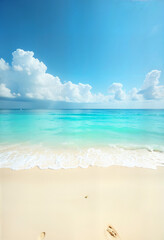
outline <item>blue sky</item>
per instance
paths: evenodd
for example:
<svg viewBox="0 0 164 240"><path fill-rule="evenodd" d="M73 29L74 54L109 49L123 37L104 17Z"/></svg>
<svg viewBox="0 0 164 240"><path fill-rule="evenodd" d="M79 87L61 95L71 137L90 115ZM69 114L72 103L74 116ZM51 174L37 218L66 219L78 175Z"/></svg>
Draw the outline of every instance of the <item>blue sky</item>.
<svg viewBox="0 0 164 240"><path fill-rule="evenodd" d="M114 96L115 103L111 107L116 105L121 107L123 104L119 102L125 100L121 92L121 97L115 97L115 93L118 88L127 93L135 87L141 95L146 74L154 70L160 71L160 77L156 74L154 82L158 79L160 87L160 93L153 93L153 98L142 96L144 99L135 99L147 105L151 105L150 101L154 101L154 106L162 107L163 101L164 67L164 0L109 0L40 0L0 0L0 58L11 65L13 59L12 54L16 49L21 49L25 51L33 51L34 57L47 66L47 72L54 76L58 76L62 83L70 81L74 84L83 84L92 86L92 94L98 94L99 92L105 96L110 95ZM9 79L7 79L7 75L1 74L0 79L4 91L4 86L11 91L11 94L19 94L15 86L8 86ZM81 98L77 100L74 97L67 101L68 95L60 100L68 102L84 102ZM12 98L9 105L18 97L7 96ZM112 83L121 83L122 87L118 85L113 86ZM59 101L60 99L48 98L48 100ZM21 101L21 96L25 98L20 91L19 101ZM109 105L101 100L101 105ZM4 102L6 96L2 95L3 99L0 102ZM95 99L87 102L100 102ZM31 95L34 100L38 97ZM112 102L111 97L107 101ZM31 82L28 77L27 81Z"/></svg>

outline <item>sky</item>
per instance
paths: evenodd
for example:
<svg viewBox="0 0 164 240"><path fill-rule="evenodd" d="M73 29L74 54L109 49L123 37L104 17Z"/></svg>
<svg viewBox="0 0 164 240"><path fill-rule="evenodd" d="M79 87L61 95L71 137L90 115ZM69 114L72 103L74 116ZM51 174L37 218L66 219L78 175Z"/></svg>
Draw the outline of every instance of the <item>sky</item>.
<svg viewBox="0 0 164 240"><path fill-rule="evenodd" d="M164 0L159 0L43 0L0 0L0 108L164 108Z"/></svg>

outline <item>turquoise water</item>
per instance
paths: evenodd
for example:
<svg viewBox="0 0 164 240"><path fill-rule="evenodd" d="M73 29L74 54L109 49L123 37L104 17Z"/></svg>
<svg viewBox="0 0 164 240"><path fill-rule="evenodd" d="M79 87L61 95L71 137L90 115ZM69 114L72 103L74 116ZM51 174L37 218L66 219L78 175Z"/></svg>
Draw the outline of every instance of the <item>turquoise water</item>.
<svg viewBox="0 0 164 240"><path fill-rule="evenodd" d="M22 145L26 146L26 150L30 147L32 147L34 152L34 146L42 146L42 148L55 151L71 151L75 150L77 156L77 150L80 151L92 148L101 150L103 154L103 149L111 148L121 148L129 150L140 149L147 149L149 153L152 150L163 152L164 150L164 110L0 110L0 132L1 160L4 161L4 157L7 153L6 146L8 146L8 152L11 152L11 148L16 145L13 151L18 151ZM22 149L18 152L21 154Z"/></svg>

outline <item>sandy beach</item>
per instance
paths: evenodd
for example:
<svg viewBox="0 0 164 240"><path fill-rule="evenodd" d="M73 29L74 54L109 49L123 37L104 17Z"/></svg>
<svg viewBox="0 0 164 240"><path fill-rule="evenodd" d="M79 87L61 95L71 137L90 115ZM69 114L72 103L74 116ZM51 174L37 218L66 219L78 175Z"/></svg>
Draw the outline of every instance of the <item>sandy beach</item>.
<svg viewBox="0 0 164 240"><path fill-rule="evenodd" d="M24 170L16 171L8 169L0 169L1 205L1 240L36 240L40 239L55 240L61 240L65 239L70 240L92 240L114 239L131 240L164 240L164 230L163 226L164 218L164 168L160 168L154 170L139 168L115 167L104 168L92 167L86 169L50 170L41 170L37 168L29 170ZM113 227L117 231L118 235L109 230L109 226Z"/></svg>

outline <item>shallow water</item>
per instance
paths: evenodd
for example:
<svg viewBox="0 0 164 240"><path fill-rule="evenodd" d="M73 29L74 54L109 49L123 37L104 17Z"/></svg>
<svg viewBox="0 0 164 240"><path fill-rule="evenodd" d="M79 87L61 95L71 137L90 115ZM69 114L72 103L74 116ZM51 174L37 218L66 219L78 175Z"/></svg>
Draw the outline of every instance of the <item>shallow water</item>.
<svg viewBox="0 0 164 240"><path fill-rule="evenodd" d="M105 166L117 165L146 167L155 168L159 165L163 165L164 161L164 110L0 110L0 167L9 167L15 169L30 168L36 166L43 168L70 168L79 166L86 167L90 165Z"/></svg>

